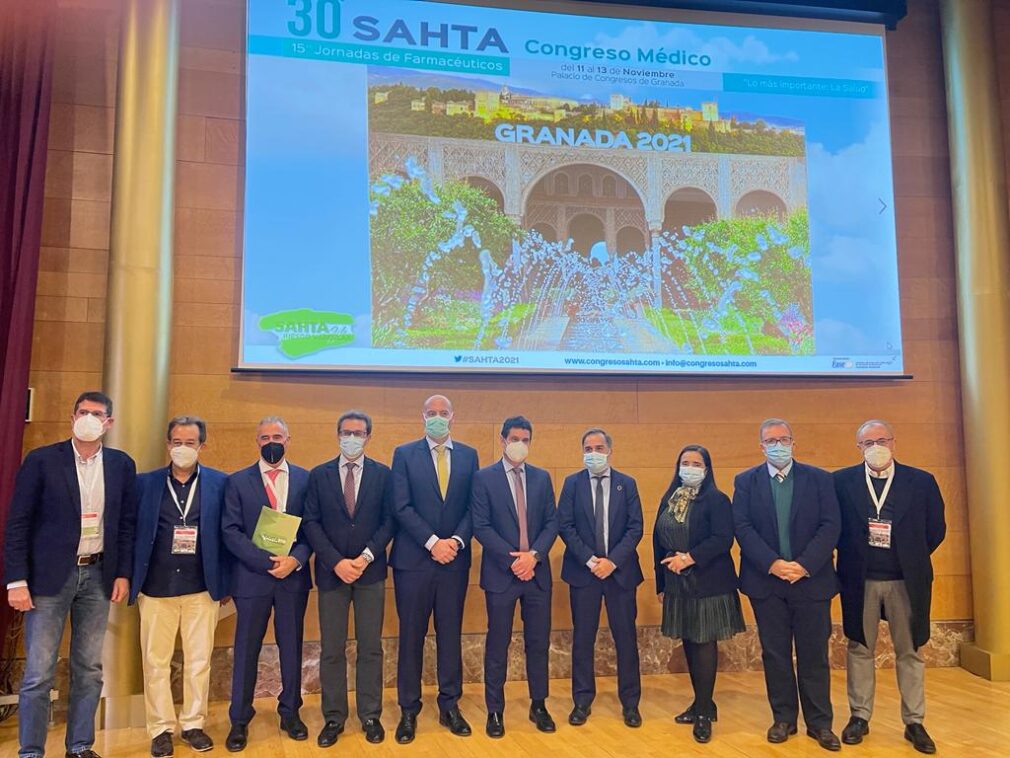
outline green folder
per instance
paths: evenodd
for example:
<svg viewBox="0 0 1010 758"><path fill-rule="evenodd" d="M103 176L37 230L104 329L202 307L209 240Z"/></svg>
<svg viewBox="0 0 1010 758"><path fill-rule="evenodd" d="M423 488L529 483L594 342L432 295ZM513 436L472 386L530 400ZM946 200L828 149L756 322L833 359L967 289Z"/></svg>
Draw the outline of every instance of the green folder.
<svg viewBox="0 0 1010 758"><path fill-rule="evenodd" d="M288 555L296 540L302 518L281 512L263 506L252 537L253 544L277 556L284 556Z"/></svg>

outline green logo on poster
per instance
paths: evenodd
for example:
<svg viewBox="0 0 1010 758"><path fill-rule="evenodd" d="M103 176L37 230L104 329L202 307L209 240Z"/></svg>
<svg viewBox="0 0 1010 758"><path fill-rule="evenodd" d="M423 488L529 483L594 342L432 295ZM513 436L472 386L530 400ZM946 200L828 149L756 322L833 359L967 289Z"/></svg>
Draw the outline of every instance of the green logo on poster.
<svg viewBox="0 0 1010 758"><path fill-rule="evenodd" d="M270 314L262 317L259 322L259 329L274 333L278 338L278 348L287 358L300 358L326 349L343 346L351 343L354 339L353 326L353 318L350 314L321 311L304 308Z"/></svg>

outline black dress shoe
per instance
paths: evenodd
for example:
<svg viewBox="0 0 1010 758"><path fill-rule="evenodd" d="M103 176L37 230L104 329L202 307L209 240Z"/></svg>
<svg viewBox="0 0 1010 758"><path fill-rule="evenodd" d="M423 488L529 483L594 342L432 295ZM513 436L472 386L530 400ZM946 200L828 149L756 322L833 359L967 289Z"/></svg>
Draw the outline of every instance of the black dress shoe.
<svg viewBox="0 0 1010 758"><path fill-rule="evenodd" d="M486 733L488 737L497 739L503 737L505 733L502 713L498 712L492 712L488 714L486 725Z"/></svg>
<svg viewBox="0 0 1010 758"><path fill-rule="evenodd" d="M344 730L344 725L331 721L327 721L317 737L317 744L319 747L326 748L335 744L339 736Z"/></svg>
<svg viewBox="0 0 1010 758"><path fill-rule="evenodd" d="M238 752L243 750L247 747L248 729L247 725L241 724L233 724L227 736L225 746L229 752Z"/></svg>
<svg viewBox="0 0 1010 758"><path fill-rule="evenodd" d="M936 746L934 742L928 734L922 724L910 724L905 727L904 735L905 739L911 742L914 748L918 751L927 754L934 754L936 751Z"/></svg>
<svg viewBox="0 0 1010 758"><path fill-rule="evenodd" d="M65 754L66 758L101 758L101 756L90 748L89 748L75 752L67 751Z"/></svg>
<svg viewBox="0 0 1010 758"><path fill-rule="evenodd" d="M409 744L414 740L416 729L416 721L417 715L413 713L403 713L396 729L395 734L395 739L398 744Z"/></svg>
<svg viewBox="0 0 1010 758"><path fill-rule="evenodd" d="M547 733L552 733L556 731L556 725L542 701L536 701L530 706L529 717L530 721L534 722L539 731Z"/></svg>
<svg viewBox="0 0 1010 758"><path fill-rule="evenodd" d="M378 744L384 741L385 733L383 726L378 718L372 718L365 720L362 724L362 729L368 742L374 744Z"/></svg>
<svg viewBox="0 0 1010 758"><path fill-rule="evenodd" d="M688 708L688 709L674 717L674 722L680 724L693 724L695 719L695 705L693 702ZM717 707L713 701L713 709L710 721L714 722L718 722Z"/></svg>
<svg viewBox="0 0 1010 758"><path fill-rule="evenodd" d="M280 727L292 740L299 741L307 740L308 736L308 730L306 726L299 716L295 715L294 716L282 717L280 721Z"/></svg>
<svg viewBox="0 0 1010 758"><path fill-rule="evenodd" d="M439 714L439 724L448 728L453 735L460 736L470 736L472 732L470 725L465 719L457 707Z"/></svg>
<svg viewBox="0 0 1010 758"><path fill-rule="evenodd" d="M841 738L842 742L848 745L853 745L860 744L865 736L869 734L869 729L868 722L863 718L852 716L843 730L841 734Z"/></svg>
<svg viewBox="0 0 1010 758"><path fill-rule="evenodd" d="M575 705L569 715L568 719L568 723L573 726L580 726L586 723L591 712L591 706L585 706Z"/></svg>
<svg viewBox="0 0 1010 758"><path fill-rule="evenodd" d="M181 740L189 746L194 752L205 752L213 749L213 742L209 736L201 729L183 730L180 735Z"/></svg>
<svg viewBox="0 0 1010 758"><path fill-rule="evenodd" d="M785 722L776 722L767 730L767 741L774 744L785 743L789 736L797 734L797 729L796 725Z"/></svg>
<svg viewBox="0 0 1010 758"><path fill-rule="evenodd" d="M813 729L807 728L807 735L817 741L820 747L832 751L837 751L841 750L841 744L839 738L829 729Z"/></svg>
<svg viewBox="0 0 1010 758"><path fill-rule="evenodd" d="M173 755L174 751L173 745L172 732L166 731L153 738L151 744L150 755L154 758L168 758Z"/></svg>
<svg viewBox="0 0 1010 758"><path fill-rule="evenodd" d="M642 718L638 707L633 706L623 709L623 718L625 725L631 728L637 728L642 726Z"/></svg>
<svg viewBox="0 0 1010 758"><path fill-rule="evenodd" d="M711 719L700 715L695 717L692 732L693 738L700 743L708 743L712 737L712 724Z"/></svg>

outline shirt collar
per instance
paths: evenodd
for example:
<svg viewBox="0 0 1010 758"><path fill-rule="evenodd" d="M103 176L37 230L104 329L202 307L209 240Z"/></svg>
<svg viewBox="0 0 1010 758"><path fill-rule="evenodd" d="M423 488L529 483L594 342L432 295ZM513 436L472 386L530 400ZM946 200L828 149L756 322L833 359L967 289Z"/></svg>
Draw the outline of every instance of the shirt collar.
<svg viewBox="0 0 1010 758"><path fill-rule="evenodd" d="M894 462L893 459L888 468L880 472L874 471L868 464L864 464L867 473L872 478L885 480L891 478L894 474Z"/></svg>
<svg viewBox="0 0 1010 758"><path fill-rule="evenodd" d="M261 457L258 462L259 470L262 475L266 475L269 471L278 470L282 471L286 474L290 473L286 457L277 468L272 467Z"/></svg>
<svg viewBox="0 0 1010 758"><path fill-rule="evenodd" d="M338 464L340 468L345 468L350 463L354 463L357 469L362 469L365 459L364 455L359 456L358 458L353 461L348 460L342 453L339 457Z"/></svg>
<svg viewBox="0 0 1010 758"><path fill-rule="evenodd" d="M88 458L83 457L78 450L75 439L71 438L71 443L76 463L89 464L100 460L103 452L104 446L100 444L95 454Z"/></svg>
<svg viewBox="0 0 1010 758"><path fill-rule="evenodd" d="M514 468L519 470L523 475L525 472L525 462L515 465L511 462L504 458L504 455L501 460L503 466L506 472L507 473Z"/></svg>
<svg viewBox="0 0 1010 758"><path fill-rule="evenodd" d="M440 444L444 445L445 448L450 450L453 449L453 445L451 437L452 436L448 437L444 443L438 443L431 438L426 435L425 439L428 444L429 450L434 450L436 446Z"/></svg>
<svg viewBox="0 0 1010 758"><path fill-rule="evenodd" d="M594 474L587 469L587 473L588 473L591 479L599 477L605 479L611 477L611 467L608 466L604 471L599 474Z"/></svg>
<svg viewBox="0 0 1010 758"><path fill-rule="evenodd" d="M778 469L770 463L766 464L770 477L775 478L780 472L786 478L791 472L794 461L791 460L783 469Z"/></svg>

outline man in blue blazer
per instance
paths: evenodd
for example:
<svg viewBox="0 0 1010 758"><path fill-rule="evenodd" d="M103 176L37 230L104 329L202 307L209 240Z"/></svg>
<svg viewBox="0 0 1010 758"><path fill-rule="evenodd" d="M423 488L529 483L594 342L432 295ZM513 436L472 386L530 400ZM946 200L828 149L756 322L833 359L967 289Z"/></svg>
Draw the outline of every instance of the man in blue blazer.
<svg viewBox="0 0 1010 758"><path fill-rule="evenodd" d="M531 702L529 717L541 732L555 732L555 725L545 705L548 694L548 658L550 642L552 581L549 552L558 534L558 522L553 484L547 472L526 463L532 438L532 425L524 416L516 416L504 420L500 436L503 458L495 464L481 469L474 475L471 506L474 535L483 548L479 583L485 592L488 621L484 662L485 696L488 713L486 732L492 739L504 736L504 688L516 601L520 601L526 657L526 669Z"/></svg>
<svg viewBox="0 0 1010 758"><path fill-rule="evenodd" d="M750 598L758 628L768 696L774 720L766 735L769 742L780 743L796 732L800 703L808 733L825 750L840 751L840 741L832 731L828 643L831 633L830 600L840 589L832 558L840 534L840 516L832 476L828 472L793 460L794 437L789 423L775 418L762 422L758 436L767 461L736 476L732 506L737 540L741 548L740 588ZM793 668L793 643L798 663Z"/></svg>
<svg viewBox="0 0 1010 758"><path fill-rule="evenodd" d="M356 702L358 715L368 742L381 743L385 735L381 722L383 677L382 633L387 569L387 547L393 532L392 501L392 476L388 467L363 455L372 433L372 418L360 411L347 411L338 419L337 430L341 451L338 457L310 471L303 526L309 544L315 553L321 641L321 654L319 670L325 724L316 741L320 747L328 747L336 743L349 713L346 652L349 612L353 604L357 650L356 673Z"/></svg>
<svg viewBox="0 0 1010 758"><path fill-rule="evenodd" d="M147 729L151 740L151 758L162 758L173 755L173 735L177 722L171 687L171 665L177 634L182 637L184 700L178 719L181 740L198 753L212 749L214 743L204 730L209 704L210 667L220 601L226 598L230 583L230 556L222 541L221 521L227 474L198 463L199 454L207 440L206 422L194 416L177 416L169 422L166 436L171 465L138 476L139 505L131 601L139 601Z"/></svg>
<svg viewBox="0 0 1010 758"><path fill-rule="evenodd" d="M397 532L390 553L399 626L399 651L397 669L397 685L401 719L395 734L397 743L406 744L414 740L417 715L421 708L421 682L424 642L433 613L436 632L439 722L457 736L469 736L472 730L457 706L462 693L462 664L461 641L463 612L471 563L471 535L470 499L472 478L479 465L476 450L450 437L454 414L450 400L439 394L426 399L421 413L426 436L395 448L392 465Z"/></svg>
<svg viewBox="0 0 1010 758"><path fill-rule="evenodd" d="M618 693L626 726L637 728L642 722L638 706L642 694L636 625L637 613L636 590L644 580L636 548L643 537L643 513L636 482L633 478L611 468L612 438L604 429L591 428L582 435L584 469L567 477L562 488L558 506L559 531L565 546L561 576L568 584L573 623L572 668L573 708L568 722L576 727L586 723L595 697L594 653L602 602L606 600L607 616L617 652Z"/></svg>
<svg viewBox="0 0 1010 758"><path fill-rule="evenodd" d="M290 446L291 437L285 420L270 415L260 421L255 435L261 457L256 463L231 475L226 486L222 530L225 545L234 557L231 590L237 613L233 658L232 692L229 713L231 728L225 746L232 753L245 749L249 725L255 713L253 704L260 652L270 616L273 611L275 636L279 656L282 686L278 701L281 728L292 740L306 740L309 732L300 717L302 650L305 612L312 583L309 562L311 551L301 528L295 543L287 555L277 556L255 545L252 539L263 508L302 518L309 475L307 470L289 463L286 456Z"/></svg>
<svg viewBox="0 0 1010 758"><path fill-rule="evenodd" d="M61 640L69 616L71 628L70 655L71 680L66 735L66 755L99 758L91 749L95 738L95 717L102 688L102 651L111 602L123 602L129 593L136 516L135 463L127 454L103 445L101 439L113 423L112 401L105 393L84 391L74 403L71 439L32 450L25 458L17 476L6 525L3 560L9 605L24 614L25 667L19 693L18 730L21 757L44 755L49 715L49 702Z"/></svg>

